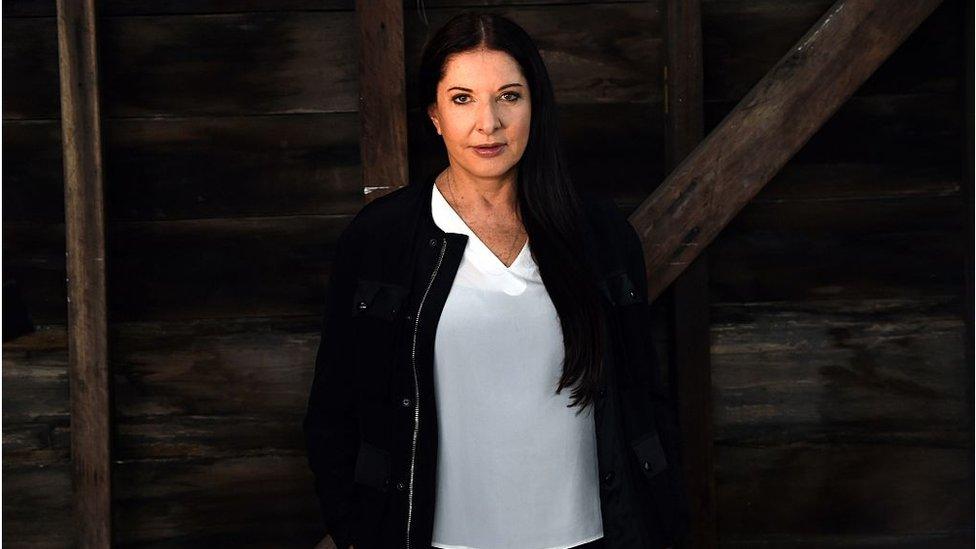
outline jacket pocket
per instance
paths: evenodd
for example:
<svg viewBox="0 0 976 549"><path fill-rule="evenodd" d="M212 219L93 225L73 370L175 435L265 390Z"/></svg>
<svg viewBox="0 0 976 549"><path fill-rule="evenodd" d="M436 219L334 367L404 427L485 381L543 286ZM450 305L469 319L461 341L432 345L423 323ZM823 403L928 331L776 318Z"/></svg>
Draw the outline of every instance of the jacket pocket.
<svg viewBox="0 0 976 549"><path fill-rule="evenodd" d="M390 457L388 451L366 441L361 441L355 467L354 482L380 490L387 490L390 477Z"/></svg>
<svg viewBox="0 0 976 549"><path fill-rule="evenodd" d="M639 438L632 445L642 472L647 479L652 479L668 467L668 463L666 458L666 454L656 431L652 431Z"/></svg>
<svg viewBox="0 0 976 549"><path fill-rule="evenodd" d="M657 541L658 546L667 546L675 544L675 535L678 524L681 501L677 498L673 485L673 475L682 473L670 466L666 457L666 453L657 431L651 431L640 437L631 444L637 459L637 465L644 477L638 489L645 507L645 513L649 513L650 521L648 525Z"/></svg>
<svg viewBox="0 0 976 549"><path fill-rule="evenodd" d="M399 314L406 292L406 288L400 285L371 280L365 280L359 279L353 295L352 312L352 317L372 317L383 320L392 321L396 319Z"/></svg>
<svg viewBox="0 0 976 549"><path fill-rule="evenodd" d="M352 350L351 355L353 362L350 366L355 372L358 394L362 397L373 402L387 398L389 390L389 384L397 354L400 336L399 328L403 321L403 306L406 301L407 291L405 287L397 284L373 280L358 279L352 294L351 339Z"/></svg>
<svg viewBox="0 0 976 549"><path fill-rule="evenodd" d="M639 294L636 285L629 275L626 270L620 270L612 273L602 279L600 283L601 289L610 302L616 307L623 307L629 305L646 302Z"/></svg>
<svg viewBox="0 0 976 549"><path fill-rule="evenodd" d="M354 544L357 549L380 549L380 536L379 527L389 507L390 494L391 466L389 450L361 440L355 468L354 478L356 511L353 521L353 530Z"/></svg>

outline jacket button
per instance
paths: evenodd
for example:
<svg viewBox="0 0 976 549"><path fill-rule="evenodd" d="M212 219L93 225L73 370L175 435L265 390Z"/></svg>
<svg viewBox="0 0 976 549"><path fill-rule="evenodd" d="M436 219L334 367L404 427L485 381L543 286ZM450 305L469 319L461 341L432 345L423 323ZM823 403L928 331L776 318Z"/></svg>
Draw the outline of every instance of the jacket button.
<svg viewBox="0 0 976 549"><path fill-rule="evenodd" d="M636 297L636 295L634 291L632 290L629 291L629 296L632 298Z"/></svg>
<svg viewBox="0 0 976 549"><path fill-rule="evenodd" d="M403 398L401 402L401 406L405 408L409 408L411 406L411 402L412 402L410 398Z"/></svg>
<svg viewBox="0 0 976 549"><path fill-rule="evenodd" d="M358 309L363 310L367 308L367 303L364 301L360 301L358 304Z"/></svg>
<svg viewBox="0 0 976 549"><path fill-rule="evenodd" d="M437 245L438 241L436 238L431 238L429 241L429 245L430 247L434 247Z"/></svg>
<svg viewBox="0 0 976 549"><path fill-rule="evenodd" d="M404 482L403 481L399 481L396 483L396 487L398 491L404 491L406 486Z"/></svg>
<svg viewBox="0 0 976 549"><path fill-rule="evenodd" d="M414 315L412 312L405 314L405 318L409 321L413 321L414 317Z"/></svg>
<svg viewBox="0 0 976 549"><path fill-rule="evenodd" d="M612 482L615 476L614 471L610 470L611 471L607 471L603 476L602 479L605 484L608 484Z"/></svg>
<svg viewBox="0 0 976 549"><path fill-rule="evenodd" d="M601 387L599 390L598 396L602 399L606 397L606 389L605 387Z"/></svg>
<svg viewBox="0 0 976 549"><path fill-rule="evenodd" d="M645 471L649 471L651 470L651 466L649 462L645 460L644 462L643 460L642 466Z"/></svg>

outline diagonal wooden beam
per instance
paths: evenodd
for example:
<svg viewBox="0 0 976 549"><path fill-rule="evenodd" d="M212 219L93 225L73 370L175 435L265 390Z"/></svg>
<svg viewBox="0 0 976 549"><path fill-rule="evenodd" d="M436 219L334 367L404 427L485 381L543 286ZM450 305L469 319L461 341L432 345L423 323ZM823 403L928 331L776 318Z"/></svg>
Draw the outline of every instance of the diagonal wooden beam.
<svg viewBox="0 0 976 549"><path fill-rule="evenodd" d="M643 242L648 270L650 300L657 298L734 217L932 11L942 0L838 0L767 74L629 217Z"/></svg>
<svg viewBox="0 0 976 549"><path fill-rule="evenodd" d="M83 548L106 548L112 545L111 504L110 378L108 368L104 201L100 133L95 0L58 0L56 4L59 57L65 208L69 376L70 390L72 478L75 513L75 546Z"/></svg>

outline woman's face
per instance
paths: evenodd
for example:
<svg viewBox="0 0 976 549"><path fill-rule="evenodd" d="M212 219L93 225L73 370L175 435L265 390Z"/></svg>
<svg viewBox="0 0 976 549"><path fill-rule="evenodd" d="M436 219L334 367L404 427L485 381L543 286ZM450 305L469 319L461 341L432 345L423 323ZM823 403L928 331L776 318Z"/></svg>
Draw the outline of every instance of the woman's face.
<svg viewBox="0 0 976 549"><path fill-rule="evenodd" d="M447 59L444 75L437 87L436 102L428 108L428 113L438 132L443 137L451 163L477 177L501 177L515 167L525 150L530 131L531 107L528 84L516 61L507 53L489 50L478 50L454 54ZM493 155L480 153L476 146L501 142L501 149Z"/></svg>

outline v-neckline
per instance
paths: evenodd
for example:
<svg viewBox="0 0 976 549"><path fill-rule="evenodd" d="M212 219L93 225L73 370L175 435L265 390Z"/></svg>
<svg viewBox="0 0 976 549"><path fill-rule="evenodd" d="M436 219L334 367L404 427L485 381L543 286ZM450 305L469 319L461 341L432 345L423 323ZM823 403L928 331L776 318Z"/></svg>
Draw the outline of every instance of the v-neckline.
<svg viewBox="0 0 976 549"><path fill-rule="evenodd" d="M463 233L473 238L477 245L482 251L482 255L490 256L494 261L496 268L508 273L512 273L518 266L524 255L528 252L529 246L529 238L527 237L519 252L513 260L510 266L506 266L504 263L464 220L460 215L442 194L437 186L436 181L432 183L433 187L433 192L437 195L444 206L447 206L443 210L448 213L454 222L454 226Z"/></svg>

